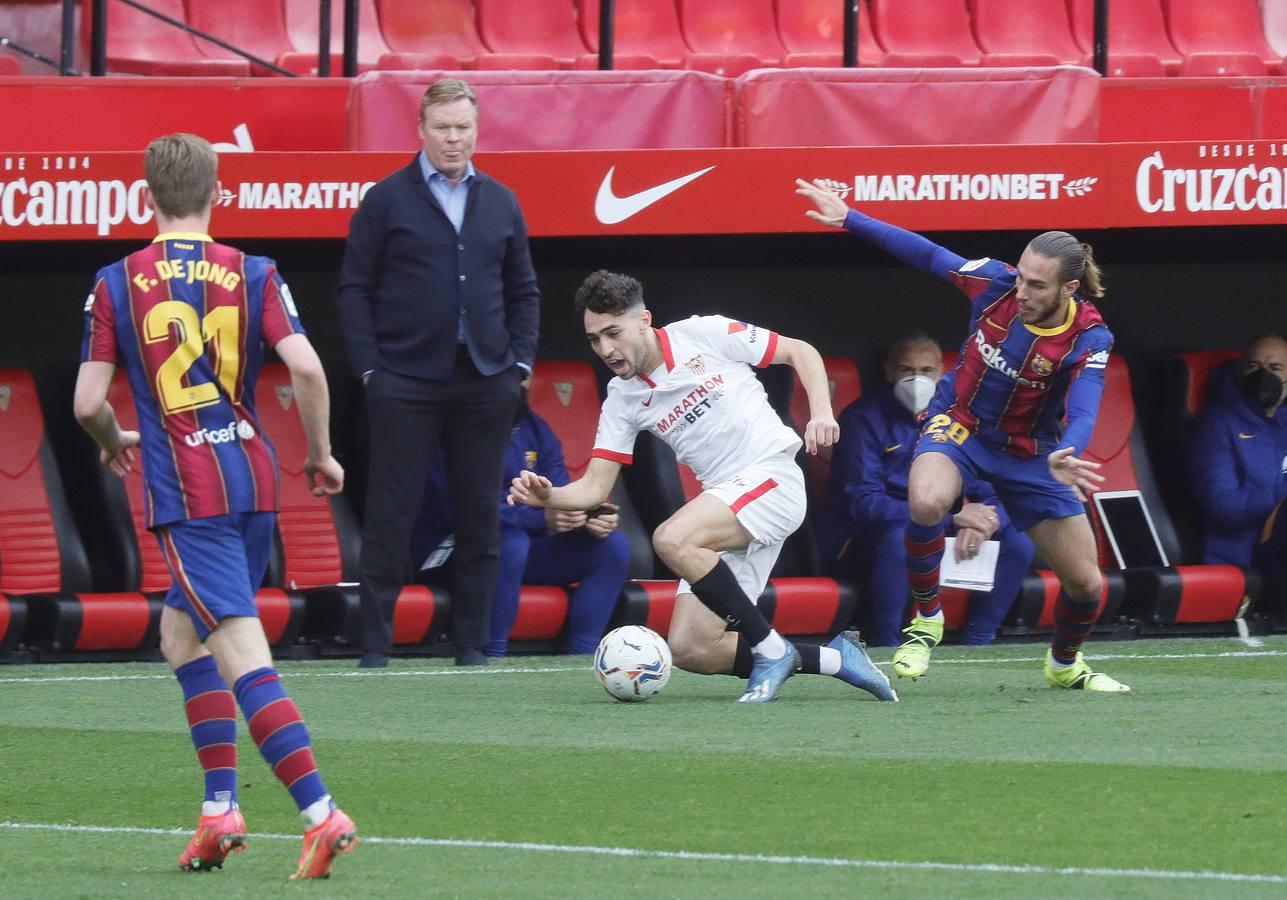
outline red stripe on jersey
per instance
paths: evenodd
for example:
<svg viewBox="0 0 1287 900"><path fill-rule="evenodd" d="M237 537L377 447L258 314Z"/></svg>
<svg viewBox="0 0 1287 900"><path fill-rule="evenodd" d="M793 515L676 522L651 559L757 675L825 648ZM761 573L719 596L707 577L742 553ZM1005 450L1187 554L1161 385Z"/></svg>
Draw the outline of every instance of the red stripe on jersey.
<svg viewBox="0 0 1287 900"><path fill-rule="evenodd" d="M262 746L265 740L284 727L302 721L299 711L288 696L282 696L261 708L253 715L248 723L248 729L257 746Z"/></svg>
<svg viewBox="0 0 1287 900"><path fill-rule="evenodd" d="M207 721L236 719L235 701L231 692L224 687L197 695L185 702L185 711L190 727Z"/></svg>
<svg viewBox="0 0 1287 900"><path fill-rule="evenodd" d="M654 327L654 331L658 338L667 370L668 371L674 370L675 362L669 336L664 328L660 329Z"/></svg>
<svg viewBox="0 0 1287 900"><path fill-rule="evenodd" d="M990 277L984 277L956 272L949 272L949 279L956 286L972 301L991 285L994 279Z"/></svg>
<svg viewBox="0 0 1287 900"><path fill-rule="evenodd" d="M755 366L761 368L767 367L771 363L777 348L779 340L778 332L770 331L768 336L768 340L765 352L762 358Z"/></svg>
<svg viewBox="0 0 1287 900"><path fill-rule="evenodd" d="M302 778L316 771L317 767L313 756L310 747L306 746L294 751L281 759L274 768L274 773L288 789L296 782Z"/></svg>
<svg viewBox="0 0 1287 900"><path fill-rule="evenodd" d="M219 743L208 745L198 748L197 752L202 769L206 771L221 769L237 769L237 749L235 743Z"/></svg>
<svg viewBox="0 0 1287 900"><path fill-rule="evenodd" d="M165 556L171 570L172 575L184 593L192 607L207 628L213 631L219 623L213 616L197 594L184 569L171 533L167 528L161 532L161 538L165 551Z"/></svg>
<svg viewBox="0 0 1287 900"><path fill-rule="evenodd" d="M118 364L118 359L115 329L115 311L105 277L99 280L93 290L93 305L91 311L91 330L88 360Z"/></svg>
<svg viewBox="0 0 1287 900"><path fill-rule="evenodd" d="M778 484L774 479L770 478L751 490L738 497L730 506L731 511L735 514L752 502L778 486Z"/></svg>
<svg viewBox="0 0 1287 900"><path fill-rule="evenodd" d="M633 459L632 454L628 454L601 448L595 448L591 454L591 458L599 458L627 465L631 464Z"/></svg>

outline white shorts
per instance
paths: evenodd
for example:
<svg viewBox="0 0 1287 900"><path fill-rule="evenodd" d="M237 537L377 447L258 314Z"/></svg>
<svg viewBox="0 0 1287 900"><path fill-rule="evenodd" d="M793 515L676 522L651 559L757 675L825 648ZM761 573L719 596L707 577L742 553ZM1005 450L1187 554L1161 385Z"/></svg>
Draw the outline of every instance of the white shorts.
<svg viewBox="0 0 1287 900"><path fill-rule="evenodd" d="M721 552L720 556L730 567L747 596L757 603L767 584L770 573L780 553L784 541L799 528L806 514L807 498L803 475L793 453L783 452L762 460L725 481L704 489L703 493L716 497L730 507L739 522L752 535L753 541L743 550ZM690 584L681 578L676 594L693 593Z"/></svg>

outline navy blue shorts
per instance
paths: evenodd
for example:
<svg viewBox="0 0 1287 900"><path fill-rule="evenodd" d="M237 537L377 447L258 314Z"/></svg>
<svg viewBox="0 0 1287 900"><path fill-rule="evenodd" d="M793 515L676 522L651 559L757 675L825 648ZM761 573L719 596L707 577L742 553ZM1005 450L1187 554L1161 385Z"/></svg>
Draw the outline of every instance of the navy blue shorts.
<svg viewBox="0 0 1287 900"><path fill-rule="evenodd" d="M275 513L253 512L184 520L159 527L156 531L163 555L174 579L165 599L166 606L187 612L203 642L224 618L237 616L258 617L254 597L263 580L273 543Z"/></svg>
<svg viewBox="0 0 1287 900"><path fill-rule="evenodd" d="M985 445L967 429L946 414L940 414L927 421L923 426L913 458L926 453L941 453L952 459L965 480L970 476L990 482L1015 527L1025 532L1040 521L1084 514L1087 510L1070 487L1061 483L1050 474L1046 454L1025 459Z"/></svg>

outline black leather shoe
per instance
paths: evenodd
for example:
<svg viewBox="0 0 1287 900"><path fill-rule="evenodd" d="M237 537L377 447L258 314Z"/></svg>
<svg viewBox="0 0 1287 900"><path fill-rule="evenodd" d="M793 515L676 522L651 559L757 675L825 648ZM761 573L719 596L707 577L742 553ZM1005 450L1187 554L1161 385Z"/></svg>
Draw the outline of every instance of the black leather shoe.
<svg viewBox="0 0 1287 900"><path fill-rule="evenodd" d="M456 666L486 666L488 662L487 658L480 650L473 648L461 650L457 655L455 661Z"/></svg>
<svg viewBox="0 0 1287 900"><path fill-rule="evenodd" d="M363 654L360 659L358 665L359 668L384 668L388 666L389 658L387 654L379 652L369 652Z"/></svg>

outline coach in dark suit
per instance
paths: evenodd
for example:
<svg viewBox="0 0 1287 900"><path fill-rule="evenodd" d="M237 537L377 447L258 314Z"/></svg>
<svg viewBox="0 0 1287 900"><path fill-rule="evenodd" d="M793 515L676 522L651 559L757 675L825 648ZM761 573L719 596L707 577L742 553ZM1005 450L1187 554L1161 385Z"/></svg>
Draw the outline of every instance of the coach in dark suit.
<svg viewBox="0 0 1287 900"><path fill-rule="evenodd" d="M419 130L425 148L405 167L372 186L352 219L341 271L338 308L351 363L365 384L370 440L369 476L361 555L362 667L385 666L391 646L393 605L405 580L410 533L422 498L431 450L440 444L445 455L456 541L451 592L457 664L484 664L488 610L497 572L499 531L496 501L513 414L535 356L539 319L539 290L529 254L526 225L514 192L474 168L471 161L477 137L478 104L470 85L457 79L443 79L430 86L420 103Z"/></svg>

